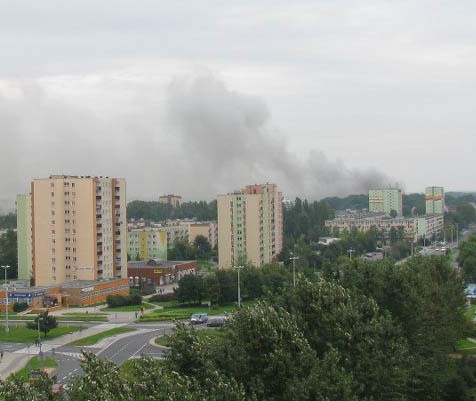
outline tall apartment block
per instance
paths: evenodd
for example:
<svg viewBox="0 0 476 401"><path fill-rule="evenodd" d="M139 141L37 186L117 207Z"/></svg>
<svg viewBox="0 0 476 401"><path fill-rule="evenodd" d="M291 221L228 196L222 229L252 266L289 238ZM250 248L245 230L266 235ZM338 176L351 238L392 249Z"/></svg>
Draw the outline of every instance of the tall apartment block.
<svg viewBox="0 0 476 401"><path fill-rule="evenodd" d="M397 216L403 216L403 208L402 193L401 189L395 188L387 188L383 189L379 189L369 190L369 212L380 213L385 213L386 215L390 215L392 210L396 210Z"/></svg>
<svg viewBox="0 0 476 401"><path fill-rule="evenodd" d="M445 206L444 189L443 187L438 187L432 186L425 189L426 214L443 214Z"/></svg>
<svg viewBox="0 0 476 401"><path fill-rule="evenodd" d="M32 242L31 238L32 234L32 220L31 195L27 194L25 195L17 195L16 199L17 217L17 241L18 263L18 278L22 280L28 280L32 277L33 269L33 265Z"/></svg>
<svg viewBox="0 0 476 401"><path fill-rule="evenodd" d="M96 280L127 277L126 183L124 179L101 177L56 175L43 179L34 179L31 184L31 236L29 236L27 225L19 234L19 243L31 241L32 275L37 286L60 285L65 282L80 280ZM24 258L25 247L19 247L19 260Z"/></svg>
<svg viewBox="0 0 476 401"><path fill-rule="evenodd" d="M218 234L219 268L229 268L243 262L249 262L258 267L275 260L281 251L283 244L283 222L282 195L275 184L265 184L261 185L250 185L237 192L218 196Z"/></svg>

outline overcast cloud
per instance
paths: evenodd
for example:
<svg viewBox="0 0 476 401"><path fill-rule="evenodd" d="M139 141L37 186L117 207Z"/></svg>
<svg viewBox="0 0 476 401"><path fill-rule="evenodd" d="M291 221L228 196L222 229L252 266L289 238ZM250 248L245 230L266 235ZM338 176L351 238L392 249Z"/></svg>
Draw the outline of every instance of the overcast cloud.
<svg viewBox="0 0 476 401"><path fill-rule="evenodd" d="M32 1L1 1L0 26L0 133L2 141L0 164L0 198L12 198L14 194L28 191L30 179L56 173L113 175L127 178L129 198L153 198L163 193L176 192L188 199L211 199L218 193L227 192L253 182L275 181L290 199L297 195L311 198L367 191L367 186L399 183L406 191L423 191L426 185L443 185L449 190L474 190L475 106L476 74L476 3L436 1L315 1L303 2L252 1L228 2Z"/></svg>

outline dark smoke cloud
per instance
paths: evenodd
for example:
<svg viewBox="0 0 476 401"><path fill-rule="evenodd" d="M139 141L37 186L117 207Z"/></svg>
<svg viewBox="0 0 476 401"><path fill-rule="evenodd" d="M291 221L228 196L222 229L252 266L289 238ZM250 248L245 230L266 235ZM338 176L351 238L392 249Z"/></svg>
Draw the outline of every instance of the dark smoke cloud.
<svg viewBox="0 0 476 401"><path fill-rule="evenodd" d="M14 82L16 96L0 96L0 128L2 157L0 157L0 199L14 199L15 194L28 192L30 179L56 174L99 175L119 176L127 178L129 198L155 199L160 194L172 192L181 194L187 199L212 199L219 193L225 193L255 182L276 182L288 198L296 196L318 199L324 196L366 192L370 188L388 182L387 178L373 170L363 171L350 169L340 162L330 160L321 152L313 149L308 155L299 157L288 150L286 137L269 126L270 113L263 101L258 98L231 91L219 80L209 74L174 79L164 94L163 87L129 85L127 89L136 106L131 110L116 109L114 113L105 115L100 110L101 99L87 107L72 106L72 99L65 100L48 95L48 90L36 83Z"/></svg>
<svg viewBox="0 0 476 401"><path fill-rule="evenodd" d="M389 180L384 175L372 169L364 170L349 169L342 162L329 160L323 153L317 150L311 150L309 154L299 158L287 149L285 138L270 129L268 124L270 115L266 105L258 98L241 94L228 90L224 84L212 76L202 76L192 79L184 79L176 80L170 85L168 93L168 116L172 126L176 128L187 155L197 168L205 172L218 188L230 188L230 184L240 186L246 183L267 181L278 183L288 196L296 195L310 197L315 199L330 195L345 195L351 193L365 193L371 188L383 185Z"/></svg>

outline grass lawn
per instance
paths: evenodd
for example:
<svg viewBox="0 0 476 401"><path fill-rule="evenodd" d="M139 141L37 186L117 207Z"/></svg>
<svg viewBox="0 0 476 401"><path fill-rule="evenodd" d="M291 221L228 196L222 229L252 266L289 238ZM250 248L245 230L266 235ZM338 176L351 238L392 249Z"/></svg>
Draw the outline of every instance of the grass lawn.
<svg viewBox="0 0 476 401"><path fill-rule="evenodd" d="M476 343L471 341L468 339L462 339L458 341L457 342L456 347L456 351L461 354L466 355L476 355Z"/></svg>
<svg viewBox="0 0 476 401"><path fill-rule="evenodd" d="M210 329L206 328L208 329L203 329L197 330L198 336L205 340L221 341L223 339L226 332L223 328L216 328ZM169 336L167 335L158 337L154 340L157 345L168 347L170 346Z"/></svg>
<svg viewBox="0 0 476 401"><path fill-rule="evenodd" d="M164 307L163 308L144 315L139 319L142 321L160 321L169 320L188 319L192 314L202 312L207 313L211 316L231 312L236 310L236 303L221 306L209 309L208 306L200 305L192 305L182 306L176 301L169 301L167 302L158 302L154 304ZM251 307L256 301L247 301L242 303L244 307Z"/></svg>
<svg viewBox="0 0 476 401"><path fill-rule="evenodd" d="M56 317L58 321L86 321L84 322L93 321L99 321L104 322L108 321L108 314L106 313L88 313L88 314L81 312L70 312Z"/></svg>
<svg viewBox="0 0 476 401"><path fill-rule="evenodd" d="M36 330L27 328L26 325L21 324L16 324L14 325L9 325L10 329L9 334L2 330L0 330L0 341L14 342L23 343L31 343L33 344L38 337L38 331ZM59 326L49 331L47 337L44 337L44 333L41 333L41 338L48 340L56 338L69 333L70 332L78 331L81 328L77 326Z"/></svg>
<svg viewBox="0 0 476 401"><path fill-rule="evenodd" d="M93 345L105 338L124 333L128 332L135 331L135 329L123 327L119 327L99 333L77 340L73 342L69 343L69 345L82 346Z"/></svg>
<svg viewBox="0 0 476 401"><path fill-rule="evenodd" d="M464 313L465 313L465 315L468 319L470 322L474 322L473 321L476 316L475 314L476 310L476 305L471 305L470 308L467 308Z"/></svg>
<svg viewBox="0 0 476 401"><path fill-rule="evenodd" d="M10 375L9 378L11 380L14 378L18 378L24 382L28 382L29 377L29 373L31 370L49 368L56 368L58 365L56 361L50 358L46 358L43 360L38 359L37 357L32 357L27 364L27 366L17 372Z"/></svg>
<svg viewBox="0 0 476 401"><path fill-rule="evenodd" d="M145 310L154 308L154 305L149 303L144 303L141 305L131 305L116 307L113 308L109 307L101 308L101 311L110 312L130 312L139 311L142 306Z"/></svg>

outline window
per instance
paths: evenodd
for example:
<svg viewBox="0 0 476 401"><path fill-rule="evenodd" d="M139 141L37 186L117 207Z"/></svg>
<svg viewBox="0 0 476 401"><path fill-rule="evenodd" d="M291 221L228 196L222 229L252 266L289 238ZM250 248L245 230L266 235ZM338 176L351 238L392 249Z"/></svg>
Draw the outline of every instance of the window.
<svg viewBox="0 0 476 401"><path fill-rule="evenodd" d="M51 197L54 197L54 192L52 192L50 193Z"/></svg>
<svg viewBox="0 0 476 401"><path fill-rule="evenodd" d="M54 182L51 182L50 185L51 188L54 188Z"/></svg>
<svg viewBox="0 0 476 401"><path fill-rule="evenodd" d="M51 230L51 234L55 235L53 234L55 234L55 230Z"/></svg>

